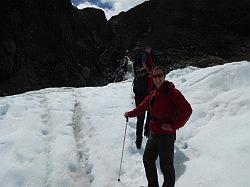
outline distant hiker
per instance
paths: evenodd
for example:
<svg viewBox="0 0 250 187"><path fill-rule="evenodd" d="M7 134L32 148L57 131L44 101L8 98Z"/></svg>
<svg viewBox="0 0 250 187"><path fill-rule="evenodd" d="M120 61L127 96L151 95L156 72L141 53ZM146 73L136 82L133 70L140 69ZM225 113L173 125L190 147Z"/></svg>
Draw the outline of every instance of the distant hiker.
<svg viewBox="0 0 250 187"><path fill-rule="evenodd" d="M152 52L152 50L148 45L145 49L144 53L143 53L141 61L142 63L143 68L147 70L148 71L150 71L150 69L148 68L152 67L152 66L154 62Z"/></svg>
<svg viewBox="0 0 250 187"><path fill-rule="evenodd" d="M151 91L154 85L153 80L151 76L152 70L153 64L154 66L154 61L151 47L147 46L146 47L142 56L141 61L143 68L144 69L146 69L149 75L148 78L147 82L148 88L148 94Z"/></svg>
<svg viewBox="0 0 250 187"><path fill-rule="evenodd" d="M149 90L148 89L148 78L149 74L148 73L145 69L141 69L137 68L135 72L135 76L133 82L133 91L135 95L134 99L135 99L136 108L142 101L143 101L148 94ZM137 117L136 130L136 145L137 149L140 149L141 147L143 136L142 137L143 131L143 125L144 127L144 132L144 136L148 137L149 135L149 126L150 116L148 112L147 116L145 126L144 125L145 113L145 112L141 115Z"/></svg>
<svg viewBox="0 0 250 187"><path fill-rule="evenodd" d="M127 117L134 117L139 116L149 109L151 114L150 129L150 135L147 141L143 157L143 161L148 182L148 187L157 187L159 186L157 174L157 170L155 162L159 155L161 172L163 173L164 177L163 187L174 187L175 183L174 155L174 145L176 138L176 132L179 128L183 127L190 117L192 112L191 106L181 93L180 91L175 88L174 84L170 82L165 80L165 72L163 68L158 66L152 69L152 74L153 80L156 88L152 90L148 96L144 100L144 101L133 110L125 113L124 116Z"/></svg>
<svg viewBox="0 0 250 187"><path fill-rule="evenodd" d="M135 73L135 77L133 83L133 89L135 96L135 101L136 107L141 103L150 92L154 86L152 77L151 76L152 67L153 63L152 51L150 47L146 47L141 60L142 64L142 68L137 70ZM143 131L143 127L145 116L145 111L144 113L137 117L136 130L136 145L137 149L140 149L141 147L143 137L142 135ZM144 127L144 136L149 137L149 123L151 119L149 111L147 111L146 120Z"/></svg>

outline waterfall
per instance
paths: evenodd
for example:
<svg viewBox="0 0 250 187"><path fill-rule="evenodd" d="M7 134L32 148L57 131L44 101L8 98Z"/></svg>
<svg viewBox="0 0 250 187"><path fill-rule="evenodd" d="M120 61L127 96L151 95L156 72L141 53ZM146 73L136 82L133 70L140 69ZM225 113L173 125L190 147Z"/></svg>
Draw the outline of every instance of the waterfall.
<svg viewBox="0 0 250 187"><path fill-rule="evenodd" d="M125 58L127 65L127 71L124 77L124 80L133 80L134 74L134 70L133 63L128 56L125 56Z"/></svg>

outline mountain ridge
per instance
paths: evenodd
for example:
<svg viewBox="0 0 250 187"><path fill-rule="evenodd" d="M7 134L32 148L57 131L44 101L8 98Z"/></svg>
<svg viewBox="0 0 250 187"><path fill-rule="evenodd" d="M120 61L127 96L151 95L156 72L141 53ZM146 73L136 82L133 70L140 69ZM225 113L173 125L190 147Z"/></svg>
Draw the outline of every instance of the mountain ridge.
<svg viewBox="0 0 250 187"><path fill-rule="evenodd" d="M27 0L23 2L18 2L14 0L2 0L0 11L0 22L2 26L0 34L0 96L9 95L49 87L73 87L96 86L104 85L110 82L121 81L126 71L126 60L125 55L129 56L136 66L140 66L140 57L145 45L150 45L154 52L156 62L165 66L169 69L181 68L189 65L203 67L234 61L250 60L250 7L250 2L243 0L239 2L235 0L226 1L202 0L191 1L179 0L175 1L169 0L150 0L136 6L126 12L122 12L108 20L101 9L87 8L80 10L74 7L69 0L58 1L54 0Z"/></svg>

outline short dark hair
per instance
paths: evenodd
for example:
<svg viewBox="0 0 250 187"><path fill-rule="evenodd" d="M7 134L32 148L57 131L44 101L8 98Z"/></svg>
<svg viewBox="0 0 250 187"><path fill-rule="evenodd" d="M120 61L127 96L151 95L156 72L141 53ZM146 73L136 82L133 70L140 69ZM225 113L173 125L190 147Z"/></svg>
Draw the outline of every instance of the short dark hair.
<svg viewBox="0 0 250 187"><path fill-rule="evenodd" d="M161 70L163 71L163 74L166 74L166 70L163 66L159 65L157 65L153 67L152 71Z"/></svg>

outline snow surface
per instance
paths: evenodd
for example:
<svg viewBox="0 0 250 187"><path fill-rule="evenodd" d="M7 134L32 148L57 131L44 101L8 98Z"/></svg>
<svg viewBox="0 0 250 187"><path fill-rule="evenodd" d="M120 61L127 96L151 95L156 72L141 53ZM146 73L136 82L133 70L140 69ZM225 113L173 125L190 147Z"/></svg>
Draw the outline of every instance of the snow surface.
<svg viewBox="0 0 250 187"><path fill-rule="evenodd" d="M117 182L125 127L126 122L123 113L134 108L131 79L117 83L113 83L103 87L71 88L51 88L29 92L19 95L0 98L0 187L26 186L103 187L136 187L147 184L142 161L146 138L143 139L143 145L141 150L137 150L135 146L135 129L136 119L132 118L128 123L122 167L121 182ZM177 88L182 92L193 107L193 113L187 124L177 132L177 140L175 146L176 187L250 187L250 181L250 100L250 62L244 61L201 69L193 67L189 67L172 71L167 75L166 79L174 82ZM163 177L159 177L161 183Z"/></svg>

